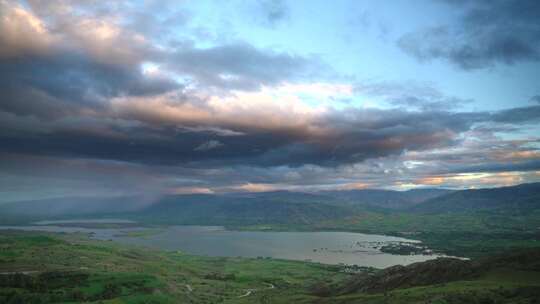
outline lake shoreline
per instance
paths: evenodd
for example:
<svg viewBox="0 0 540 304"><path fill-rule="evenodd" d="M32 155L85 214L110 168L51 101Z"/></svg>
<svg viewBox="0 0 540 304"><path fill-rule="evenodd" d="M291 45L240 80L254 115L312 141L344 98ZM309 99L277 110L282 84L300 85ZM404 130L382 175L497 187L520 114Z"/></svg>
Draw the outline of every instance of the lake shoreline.
<svg viewBox="0 0 540 304"><path fill-rule="evenodd" d="M401 237L353 232L321 231L259 231L231 230L225 226L176 225L169 226L147 225L131 222L114 223L110 220L95 222L87 219L82 223L78 223L74 220L56 222L50 221L31 226L0 226L0 229L4 229L72 233L76 232L88 234L91 239L113 241L123 244L135 245L170 251L179 251L194 255L224 257L266 258L315 262L331 265L355 265L380 268L396 265L406 265L439 257L448 257L441 254L394 254L380 249L391 244L394 247L403 244L420 244L420 241Z"/></svg>

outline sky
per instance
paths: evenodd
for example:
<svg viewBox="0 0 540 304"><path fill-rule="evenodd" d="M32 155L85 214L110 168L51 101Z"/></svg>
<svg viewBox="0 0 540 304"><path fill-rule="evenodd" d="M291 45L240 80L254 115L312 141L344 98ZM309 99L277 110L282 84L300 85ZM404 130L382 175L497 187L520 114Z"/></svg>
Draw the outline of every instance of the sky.
<svg viewBox="0 0 540 304"><path fill-rule="evenodd" d="M288 190L295 191L343 190L373 188L401 190L430 187L458 189L507 186L540 180L540 2L535 0L331 1L297 0L187 1L0 0L0 202L76 196L164 195L169 194Z"/></svg>

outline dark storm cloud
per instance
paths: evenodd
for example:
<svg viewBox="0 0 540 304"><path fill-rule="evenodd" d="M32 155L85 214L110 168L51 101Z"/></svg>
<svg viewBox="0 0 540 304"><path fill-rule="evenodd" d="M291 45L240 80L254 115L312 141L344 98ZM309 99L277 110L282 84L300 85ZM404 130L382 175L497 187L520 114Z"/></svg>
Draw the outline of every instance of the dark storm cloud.
<svg viewBox="0 0 540 304"><path fill-rule="evenodd" d="M25 10L16 3L0 2L0 87L3 95L0 110L18 115L29 115L49 119L56 119L70 115L78 115L85 111L96 111L96 115L106 112L110 99L121 96L136 96L157 95L173 90L179 90L183 87L168 73L143 73L141 64L151 62L158 65L164 71L173 71L178 76L190 79L189 84L195 84L203 91L211 88L252 90L264 85L272 85L308 76L311 71L319 67L317 60L268 50L262 50L245 43L230 44L201 49L194 47L190 42L181 43L173 49L154 48L140 32L153 31L152 27L140 23L138 18L127 24L133 28L123 28L109 21L119 17L112 13L123 9L133 13L125 3L109 4L51 2L47 1L30 1L29 6L34 10ZM185 22L182 12L168 9L167 14L145 18L148 12L138 11L142 18L159 27L171 22ZM76 19L70 10L75 10L82 15Z"/></svg>
<svg viewBox="0 0 540 304"><path fill-rule="evenodd" d="M358 162L371 158L400 154L406 150L422 150L453 145L459 133L467 130L482 115L465 113L455 114L444 112L409 112L398 110L353 110L349 109L345 112L334 112L319 118L305 125L267 129L253 128L248 125L243 126L228 122L218 126L224 129L231 129L243 135L229 136L220 136L211 130L191 132L167 123L149 125L145 123L120 125L118 120L102 120L90 121L79 128L69 125L56 124L45 134L25 132L3 134L1 139L3 143L1 150L5 152L68 157L82 157L135 162L150 164L196 164L202 166L250 165L263 166L316 164L326 166L336 166L342 164ZM123 117L124 121L130 121L129 117ZM314 126L320 131L311 131ZM200 121L200 125L211 122ZM238 120L244 119L239 115Z"/></svg>
<svg viewBox="0 0 540 304"><path fill-rule="evenodd" d="M520 162L510 163L491 163L478 165L466 166L459 168L454 169L449 172L453 173L481 172L514 172L518 171L522 172L531 171L536 171L540 170L540 158L535 160L529 160Z"/></svg>
<svg viewBox="0 0 540 304"><path fill-rule="evenodd" d="M499 0L497 1L450 1L449 9L465 10L459 24L439 26L407 34L398 41L398 45L407 53L421 60L439 59L443 58L463 69L468 70L484 68L497 64L512 64L525 61L540 61L540 25L538 21L540 17L540 2L533 0Z"/></svg>
<svg viewBox="0 0 540 304"><path fill-rule="evenodd" d="M310 84L296 92L295 82L316 78L330 69L316 58L258 48L243 42L218 43L202 48L187 39L170 43L165 38L170 33L157 31L168 24L183 24L189 17L181 11L168 10L162 15L152 15L145 11L130 12L129 22L111 13L130 9L120 2L85 2L75 9L84 15L76 18L52 1L29 1L32 12L9 9L9 3L0 1L2 8L0 27L0 181L15 174L40 180L28 183L19 192L31 191L37 185L45 189L54 186L58 177L62 192L70 188L89 194L96 187L108 193L140 187L158 192L180 185L203 191L208 187L225 188L244 183L293 183L297 185L349 183L359 179L381 184L383 180L398 180L397 174L413 175L399 158L409 153L460 147L464 133L481 133L475 124L493 124L484 133L514 130L509 126L538 121L540 111L537 105L494 112L449 112L451 106L469 101L446 95L428 85L386 83L357 85L355 92L384 99L393 109L349 108L337 110L300 101L303 90L320 101L328 97L319 91L334 90L332 85ZM443 169L449 171L468 162L489 171L491 164L483 159L488 148L482 146L481 153L452 153L423 158L427 162L439 160L453 164ZM268 23L276 23L287 17L288 9L283 1L265 1ZM503 153L517 148L505 145L501 158L505 161L527 157L528 168L534 168L534 151L506 157ZM442 36L451 39L453 32ZM489 142L494 145L502 146L501 142Z"/></svg>
<svg viewBox="0 0 540 304"><path fill-rule="evenodd" d="M101 107L110 98L121 95L145 95L162 93L180 87L176 82L163 78L153 78L142 75L138 67L132 67L103 64L82 56L66 53L60 53L50 57L26 57L14 60L0 60L0 88L4 94L4 100L0 105L0 109L22 115L29 114L40 116L53 116L70 111L77 107Z"/></svg>
<svg viewBox="0 0 540 304"><path fill-rule="evenodd" d="M57 83L56 93L88 87L85 93L100 94L107 97L121 92L130 95L157 93L174 85L173 80L159 79L147 79L141 76L139 71L141 64L148 63L159 65L162 71L173 72L180 79L187 79L205 89L210 88L252 90L264 86L308 77L319 72L324 67L320 60L266 49L259 49L247 43L237 42L203 48L195 47L193 41L185 37L172 43L167 37L167 31L156 32L156 28L169 28L171 24L186 22L186 12L167 9L154 15L142 10L133 11L130 5L122 2L114 4L32 1L28 11L15 3L1 3L0 18L0 58L7 66L2 67L6 74L16 72L13 67L22 68L21 73L36 70L36 76L31 75L34 81ZM117 12L131 14L129 19ZM66 76L72 84L65 86ZM51 86L45 83L39 83L37 89L40 85ZM156 44L168 46L157 48ZM172 77L169 73L161 77ZM29 75L19 75L23 78Z"/></svg>
<svg viewBox="0 0 540 304"><path fill-rule="evenodd" d="M535 106L520 107L503 110L493 114L493 121L497 122L506 123L532 123L540 121L540 105L533 105Z"/></svg>

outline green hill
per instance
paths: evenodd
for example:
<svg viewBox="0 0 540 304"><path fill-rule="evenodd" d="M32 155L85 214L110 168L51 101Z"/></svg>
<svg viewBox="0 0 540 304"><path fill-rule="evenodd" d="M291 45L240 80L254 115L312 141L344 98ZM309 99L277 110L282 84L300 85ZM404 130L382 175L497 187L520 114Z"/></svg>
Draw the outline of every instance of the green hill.
<svg viewBox="0 0 540 304"><path fill-rule="evenodd" d="M449 213L487 211L500 211L520 213L521 212L528 212L532 210L540 209L540 183L530 183L510 187L506 187L487 189L475 189L458 191L434 198L428 200L409 209L410 211L422 213Z"/></svg>

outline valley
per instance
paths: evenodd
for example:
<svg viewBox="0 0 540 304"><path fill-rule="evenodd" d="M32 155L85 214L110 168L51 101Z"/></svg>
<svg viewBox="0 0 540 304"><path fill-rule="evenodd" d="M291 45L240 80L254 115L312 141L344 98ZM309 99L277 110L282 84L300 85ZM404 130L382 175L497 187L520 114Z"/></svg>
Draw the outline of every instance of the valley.
<svg viewBox="0 0 540 304"><path fill-rule="evenodd" d="M540 295L540 250L522 250L492 257L470 261L451 259L439 259L403 266L395 266L381 270L370 268L358 268L352 273L347 266L271 259L195 256L176 251L166 251L145 249L103 241L92 240L81 234L55 234L11 231L0 233L0 300L4 303L64 303L77 302L102 303L383 303L409 303L418 302L439 303L533 303Z"/></svg>
<svg viewBox="0 0 540 304"><path fill-rule="evenodd" d="M539 297L540 279L540 210L537 198L539 184L531 184L502 189L451 191L425 191L422 200L411 193L396 201L403 205L391 203L397 196L391 191L385 200L384 191L375 191L377 200L372 200L373 191L337 194L272 193L168 196L138 210L105 213L101 211L74 213L75 207L66 208L71 212L45 215L40 211L15 213L15 208L9 208L10 230L0 230L0 299L7 303L89 302L96 303L426 303L530 303ZM472 196L465 209L462 202ZM518 194L505 197L506 192Z"/></svg>

